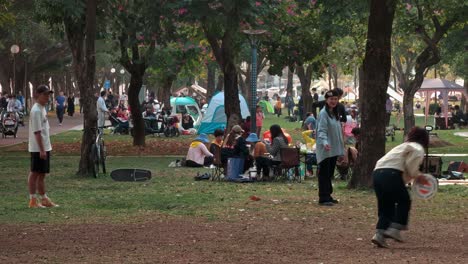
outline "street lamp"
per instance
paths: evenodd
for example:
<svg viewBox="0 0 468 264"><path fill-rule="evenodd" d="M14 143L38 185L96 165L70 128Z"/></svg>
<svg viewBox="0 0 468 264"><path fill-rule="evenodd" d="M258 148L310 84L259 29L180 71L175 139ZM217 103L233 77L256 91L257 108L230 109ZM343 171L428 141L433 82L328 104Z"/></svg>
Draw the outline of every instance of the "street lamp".
<svg viewBox="0 0 468 264"><path fill-rule="evenodd" d="M267 30L242 30L247 35L251 45L251 80L250 84L251 88L250 99L251 124L251 132L256 131L256 109L257 101L256 103L257 89L257 48L259 40L258 41L257 36L264 34Z"/></svg>
<svg viewBox="0 0 468 264"><path fill-rule="evenodd" d="M18 52L19 54L20 49L18 45L15 44L11 46L10 50L13 56L13 79L12 83L13 93L16 93L15 87L16 75L16 65L15 56Z"/></svg>
<svg viewBox="0 0 468 264"><path fill-rule="evenodd" d="M112 86L114 86L115 82L114 74L116 71L116 70L113 66L110 71L112 74L111 78L113 78ZM114 91L114 88L111 90Z"/></svg>
<svg viewBox="0 0 468 264"><path fill-rule="evenodd" d="M121 83L122 90L121 88L122 92L121 90L120 93L121 95L124 91L125 93L125 71L126 70L122 69L120 71L121 76L122 75L121 79L122 85Z"/></svg>

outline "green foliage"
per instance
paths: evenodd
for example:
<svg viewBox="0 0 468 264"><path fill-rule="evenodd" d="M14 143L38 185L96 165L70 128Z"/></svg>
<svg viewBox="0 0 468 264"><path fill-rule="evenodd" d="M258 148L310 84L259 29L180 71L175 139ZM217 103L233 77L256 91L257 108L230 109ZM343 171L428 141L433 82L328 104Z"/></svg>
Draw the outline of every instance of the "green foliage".
<svg viewBox="0 0 468 264"><path fill-rule="evenodd" d="M0 0L0 30L9 26L13 25L15 22L15 18L14 14L10 9L13 2L14 1L8 0ZM1 41L0 44L1 46Z"/></svg>
<svg viewBox="0 0 468 264"><path fill-rule="evenodd" d="M467 22L466 22L458 28L449 33L446 39L441 42L441 52L442 62L450 66L450 68L454 73L457 76L464 78L468 75L468 69L467 65L468 59L468 53L466 52L466 48L468 45L467 35L468 27Z"/></svg>

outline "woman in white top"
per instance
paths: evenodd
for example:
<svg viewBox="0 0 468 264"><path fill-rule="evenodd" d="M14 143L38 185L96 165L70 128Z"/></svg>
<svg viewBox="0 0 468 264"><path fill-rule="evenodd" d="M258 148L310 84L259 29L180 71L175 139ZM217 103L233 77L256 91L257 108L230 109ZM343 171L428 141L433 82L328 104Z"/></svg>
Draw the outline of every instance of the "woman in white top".
<svg viewBox="0 0 468 264"><path fill-rule="evenodd" d="M209 152L205 144L210 142L206 134L202 133L192 142L189 148L186 158L186 167L197 167L210 166L213 162L213 154Z"/></svg>
<svg viewBox="0 0 468 264"><path fill-rule="evenodd" d="M429 143L429 137L428 133L425 129L418 127L413 127L408 134L405 142L397 146L390 151L377 162L372 175L373 179L373 183L378 205L378 222L376 228L376 232L371 241L379 247L388 247L385 241L386 237L392 238L402 243L400 230L407 230L407 227L411 202L410 197L406 188L405 184L412 181L422 174L418 169L423 160L426 149Z"/></svg>

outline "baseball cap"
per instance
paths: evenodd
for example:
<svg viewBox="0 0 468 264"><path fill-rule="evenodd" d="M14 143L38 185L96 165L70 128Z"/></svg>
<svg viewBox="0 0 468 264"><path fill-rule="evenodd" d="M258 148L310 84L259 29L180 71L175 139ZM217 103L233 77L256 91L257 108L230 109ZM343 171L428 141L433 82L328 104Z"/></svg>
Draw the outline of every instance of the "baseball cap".
<svg viewBox="0 0 468 264"><path fill-rule="evenodd" d="M334 90L327 91L325 94L325 98L333 97L334 96L338 97L339 95L337 91L333 89Z"/></svg>
<svg viewBox="0 0 468 264"><path fill-rule="evenodd" d="M50 94L54 92L52 91L51 91L47 85L39 85L36 89L36 91L35 89L36 94L41 94L45 93Z"/></svg>
<svg viewBox="0 0 468 264"><path fill-rule="evenodd" d="M244 132L244 130L240 127L242 126L236 125L232 127L232 131L238 133Z"/></svg>

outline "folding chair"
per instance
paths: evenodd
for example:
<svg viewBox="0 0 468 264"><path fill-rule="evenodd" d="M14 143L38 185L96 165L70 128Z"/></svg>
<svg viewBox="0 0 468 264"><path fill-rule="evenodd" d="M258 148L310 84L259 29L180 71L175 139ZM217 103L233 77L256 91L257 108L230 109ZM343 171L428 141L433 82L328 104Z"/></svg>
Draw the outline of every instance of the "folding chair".
<svg viewBox="0 0 468 264"><path fill-rule="evenodd" d="M213 181L215 180L219 181L223 178L221 176L225 175L224 167L221 161L221 147L220 147L215 144L210 145L210 150L214 156L213 163L214 169L213 167L210 179Z"/></svg>
<svg viewBox="0 0 468 264"><path fill-rule="evenodd" d="M293 148L287 147L285 148L281 148L280 150L281 164L276 168L275 179L278 180L283 179L287 179L291 181L301 182L301 177L299 172L300 168L300 153L299 148Z"/></svg>

